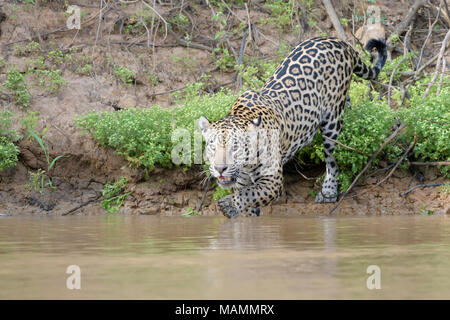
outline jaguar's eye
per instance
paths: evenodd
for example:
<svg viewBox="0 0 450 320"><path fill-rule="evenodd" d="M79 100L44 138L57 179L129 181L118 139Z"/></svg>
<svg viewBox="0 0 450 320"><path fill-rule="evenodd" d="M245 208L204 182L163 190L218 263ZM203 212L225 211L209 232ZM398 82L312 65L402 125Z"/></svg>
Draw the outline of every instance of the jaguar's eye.
<svg viewBox="0 0 450 320"><path fill-rule="evenodd" d="M238 145L234 145L232 149L233 151L237 151L239 149Z"/></svg>

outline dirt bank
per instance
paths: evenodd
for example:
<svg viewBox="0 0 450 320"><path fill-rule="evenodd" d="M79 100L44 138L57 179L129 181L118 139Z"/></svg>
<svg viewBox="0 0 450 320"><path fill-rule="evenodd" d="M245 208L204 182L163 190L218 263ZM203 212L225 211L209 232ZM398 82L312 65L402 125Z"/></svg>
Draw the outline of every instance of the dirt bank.
<svg viewBox="0 0 450 320"><path fill-rule="evenodd" d="M442 183L445 179L438 177L437 171L429 170L415 175L399 170L387 181L380 186L376 184L386 175L382 171L365 179L364 183L357 187L347 196L339 207L333 214L338 215L397 215L420 214L450 214L450 194L443 191L439 187L419 189L415 189L405 196L399 194L420 183L418 177L422 177L422 183ZM42 195L27 189L27 169L21 163L17 168L2 174L0 188L0 212L11 214L61 215L92 199L94 201L70 214L83 215L103 214L107 212L100 208L98 199L101 195L104 180L99 179L104 175L93 175L91 179L72 179L54 178L55 192L47 192ZM159 169L152 173L150 181L129 184L127 191L132 191L118 214L168 215L180 215L186 212L188 208L198 208L204 192L200 186L201 176L198 171L192 170L186 172L179 170L171 171ZM314 204L314 190L319 190L313 180L308 180L296 173L286 173L285 194L274 204L262 209L262 215L326 215L334 204ZM201 215L219 215L216 204L212 199L213 191L209 191L206 195ZM302 174L312 177L321 173L324 168L317 168Z"/></svg>
<svg viewBox="0 0 450 320"><path fill-rule="evenodd" d="M18 107L10 94L0 95L0 111L9 110L16 114L15 128L21 132L20 120L31 110L39 114L36 132L42 132L47 128L44 139L51 157L67 155L59 160L52 173L55 190L41 195L28 189L30 172L46 166L44 152L34 140L24 138L19 143L20 152L18 167L0 171L0 213L59 215L83 203L93 201L72 214L104 214L97 199L104 184L125 175L130 181L128 188L132 192L119 212L123 214L156 214L171 215L182 214L188 208L197 208L203 194L200 184L202 178L197 170L177 171L157 169L151 173L148 182L144 178L144 170L130 167L126 161L109 149L102 148L76 126L74 118L91 110L108 111L135 107L142 108L156 104L167 107L172 106L176 98L172 93L190 83L197 81L205 74L209 76L207 92L212 92L223 85L235 90L234 71L222 71L217 66L211 51L218 28L211 20L211 11L208 6L195 3L184 8L186 15L195 16L195 23L191 23L194 47L187 47L186 40L179 38L176 33L165 34L163 25L159 25L151 40L144 34L140 36L133 34L133 18L138 10L145 10L142 4L121 6L111 1L111 6L106 8L99 21L98 1L81 0L76 2L81 8L83 18L80 30L64 30L67 18L63 1L31 5L16 1L3 2L0 6L1 54L7 66L13 66L22 73L30 84L30 106L26 109ZM336 214L414 214L427 212L450 213L450 196L438 188L417 189L404 198L398 194L419 183L418 175L397 170L393 177L381 186L376 186L377 179L384 177L385 171L368 178L344 200ZM233 7L233 13L228 13L227 19L234 19L230 25L236 27L250 20L258 24L259 32L245 49L245 54L263 59L273 59L280 45L279 39L289 46L299 42L299 37L270 25L257 22L270 16L263 6L255 4L248 14L245 7ZM318 215L326 214L333 205L314 203L313 191L317 189L313 180L308 180L295 173L287 173L286 178L286 195L275 204L262 210L262 214L285 215L313 214ZM34 59L56 50L67 52L73 47L72 61L62 63L58 67L67 84L56 93L45 92L27 72ZM315 20L314 27L306 26L301 35L303 39L315 36L322 32L332 35L335 31L322 6L311 11ZM397 25L404 9L402 5L387 6L385 1L379 1L382 14L387 17L388 26ZM113 75L112 63L135 71L135 79L131 85L124 85ZM20 55L14 46L24 46L29 39L39 42L42 52ZM218 214L211 191L207 194L202 215ZM423 173L425 183L443 182L432 169ZM177 11L166 4L156 8L166 17L174 16ZM229 45L238 53L241 42L241 34L229 38ZM324 168L319 167L302 172L307 176L319 176ZM337 9L339 15L349 15L344 2ZM1 67L0 82L5 82L7 67ZM93 66L91 71L84 73L79 70L87 63ZM435 49L429 48L424 55L427 59ZM147 46L149 41L155 45ZM412 46L421 47L413 42Z"/></svg>

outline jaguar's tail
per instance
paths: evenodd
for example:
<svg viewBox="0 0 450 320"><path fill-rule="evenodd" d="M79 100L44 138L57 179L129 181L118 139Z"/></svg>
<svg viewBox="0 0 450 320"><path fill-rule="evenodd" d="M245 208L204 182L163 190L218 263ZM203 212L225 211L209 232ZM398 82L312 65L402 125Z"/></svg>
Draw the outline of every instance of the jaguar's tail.
<svg viewBox="0 0 450 320"><path fill-rule="evenodd" d="M384 65L386 61L387 55L386 42L382 39L371 39L366 43L365 49L369 51L376 47L378 54L378 58L376 62L373 67L369 67L365 65L359 57L355 60L357 60L355 64L353 72L364 79L369 80L375 79L381 70Z"/></svg>

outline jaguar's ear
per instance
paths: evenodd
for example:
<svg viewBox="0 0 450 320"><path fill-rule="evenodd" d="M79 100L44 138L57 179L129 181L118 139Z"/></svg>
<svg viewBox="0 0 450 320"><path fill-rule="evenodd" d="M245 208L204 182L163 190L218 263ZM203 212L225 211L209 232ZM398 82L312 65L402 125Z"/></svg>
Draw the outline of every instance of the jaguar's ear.
<svg viewBox="0 0 450 320"><path fill-rule="evenodd" d="M252 120L252 124L256 127L258 127L261 123L261 121L262 119L260 114L258 117Z"/></svg>
<svg viewBox="0 0 450 320"><path fill-rule="evenodd" d="M204 131L205 133L206 129L207 131L210 125L210 122L206 117L202 116L199 119L199 126L203 133Z"/></svg>

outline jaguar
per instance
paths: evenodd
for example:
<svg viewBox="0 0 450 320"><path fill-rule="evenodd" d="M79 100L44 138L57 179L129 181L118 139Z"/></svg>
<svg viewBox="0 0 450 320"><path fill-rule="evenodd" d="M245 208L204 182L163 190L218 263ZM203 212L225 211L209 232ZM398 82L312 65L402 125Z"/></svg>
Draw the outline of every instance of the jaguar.
<svg viewBox="0 0 450 320"><path fill-rule="evenodd" d="M374 66L368 66L363 62L359 53L347 42L334 38L317 37L302 42L283 60L271 77L259 91L249 90L240 95L232 106L228 115L218 121L212 122L202 115L198 121L205 142L205 156L209 166L210 175L216 179L219 186L232 189L233 193L218 200L218 207L225 216L232 218L241 214L259 215L260 208L268 205L280 197L283 191L283 167L302 147L311 143L320 128L322 136L326 167L325 177L321 190L315 197L316 203L336 202L338 197L338 178L339 170L333 153L342 125L341 117L348 99L348 93L353 73L366 80L375 79L385 64L387 55L386 44L383 39L373 38L367 42L365 49L370 51L374 50L377 56Z"/></svg>

